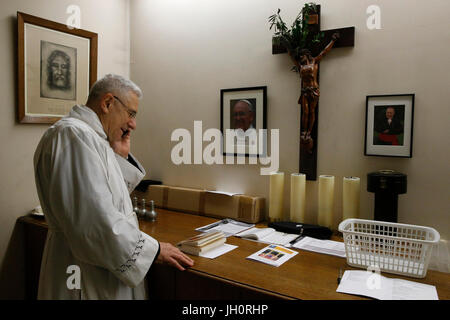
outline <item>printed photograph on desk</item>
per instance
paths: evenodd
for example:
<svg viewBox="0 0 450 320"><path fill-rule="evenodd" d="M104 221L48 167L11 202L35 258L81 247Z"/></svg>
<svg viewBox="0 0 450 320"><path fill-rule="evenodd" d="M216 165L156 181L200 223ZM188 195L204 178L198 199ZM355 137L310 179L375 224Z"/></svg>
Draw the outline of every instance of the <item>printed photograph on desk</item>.
<svg viewBox="0 0 450 320"><path fill-rule="evenodd" d="M266 247L247 257L247 259L255 260L261 262L278 267L287 261L298 253L298 252L288 249L282 246L272 244Z"/></svg>

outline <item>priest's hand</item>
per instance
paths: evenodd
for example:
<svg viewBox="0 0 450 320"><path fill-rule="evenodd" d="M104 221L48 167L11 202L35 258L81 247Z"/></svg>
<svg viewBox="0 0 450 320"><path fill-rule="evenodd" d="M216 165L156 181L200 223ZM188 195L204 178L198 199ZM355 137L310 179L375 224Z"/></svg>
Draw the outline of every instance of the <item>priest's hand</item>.
<svg viewBox="0 0 450 320"><path fill-rule="evenodd" d="M111 147L116 153L125 158L127 158L130 151L130 133L129 130L126 134L122 135L119 139L115 141L111 141L110 144Z"/></svg>
<svg viewBox="0 0 450 320"><path fill-rule="evenodd" d="M159 261L173 266L182 271L186 269L183 267L190 267L194 265L194 261L191 259L177 248L170 243L160 242L160 252L158 256L157 261Z"/></svg>

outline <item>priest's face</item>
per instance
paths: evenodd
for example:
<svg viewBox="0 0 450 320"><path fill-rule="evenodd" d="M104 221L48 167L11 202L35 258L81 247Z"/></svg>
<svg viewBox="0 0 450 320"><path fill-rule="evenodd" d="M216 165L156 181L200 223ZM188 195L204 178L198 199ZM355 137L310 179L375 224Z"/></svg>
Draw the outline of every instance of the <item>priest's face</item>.
<svg viewBox="0 0 450 320"><path fill-rule="evenodd" d="M110 110L108 118L104 127L106 133L108 137L109 142L119 141L125 139L130 139L131 131L136 129L136 120L135 118L138 110L139 98L133 92L129 92L129 94L125 96L119 97L119 95L111 95L109 102L110 104L109 108Z"/></svg>

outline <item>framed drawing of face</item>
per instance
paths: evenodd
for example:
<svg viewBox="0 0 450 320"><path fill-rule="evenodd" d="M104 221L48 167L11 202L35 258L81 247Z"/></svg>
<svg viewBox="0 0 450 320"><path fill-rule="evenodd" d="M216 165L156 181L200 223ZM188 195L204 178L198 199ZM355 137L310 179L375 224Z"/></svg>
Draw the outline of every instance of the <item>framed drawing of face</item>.
<svg viewBox="0 0 450 320"><path fill-rule="evenodd" d="M20 123L54 123L69 112L73 105L85 102L88 96L89 90L97 78L97 52L98 38L97 34L86 30L70 28L66 25L18 12L17 16L18 26L18 119Z"/></svg>
<svg viewBox="0 0 450 320"><path fill-rule="evenodd" d="M412 157L413 116L414 112L414 94L407 94L403 95L387 95L367 96L366 103L366 121L365 144L365 155L372 156Z"/></svg>
<svg viewBox="0 0 450 320"><path fill-rule="evenodd" d="M221 89L221 130L224 137L223 146L223 155L230 155L261 156L265 154L265 136L260 129L267 129L266 121L267 87L263 86L257 87L226 89Z"/></svg>

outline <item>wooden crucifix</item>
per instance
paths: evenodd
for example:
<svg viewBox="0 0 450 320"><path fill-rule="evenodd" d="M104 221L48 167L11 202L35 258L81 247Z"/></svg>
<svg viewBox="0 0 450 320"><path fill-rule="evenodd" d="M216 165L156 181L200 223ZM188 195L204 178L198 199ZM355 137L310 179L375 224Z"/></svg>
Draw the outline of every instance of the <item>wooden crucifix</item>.
<svg viewBox="0 0 450 320"><path fill-rule="evenodd" d="M307 180L317 180L317 141L318 135L317 131L318 125L318 103L320 94L319 85L319 63L322 58L331 48L348 47L354 47L354 39L355 27L350 27L320 31L320 5L314 5L314 7L309 9L308 22L308 31L307 41L304 42L310 45L294 55L292 48L287 48L288 44L283 42L273 41L272 50L272 54L288 53L294 63L294 67L301 77L301 84L300 97L298 102L301 106L300 147L299 172L305 173ZM323 35L322 39L312 41L313 38L318 39L319 34Z"/></svg>

